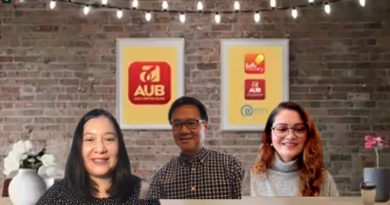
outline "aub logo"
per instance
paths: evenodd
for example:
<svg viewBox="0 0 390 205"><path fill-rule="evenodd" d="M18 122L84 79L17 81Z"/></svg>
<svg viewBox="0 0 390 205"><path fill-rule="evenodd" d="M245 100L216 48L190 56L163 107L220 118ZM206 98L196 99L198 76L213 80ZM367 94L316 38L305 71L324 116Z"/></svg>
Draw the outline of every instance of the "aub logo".
<svg viewBox="0 0 390 205"><path fill-rule="evenodd" d="M245 80L245 99L248 100L264 100L265 98L265 80L261 79L249 79Z"/></svg>
<svg viewBox="0 0 390 205"><path fill-rule="evenodd" d="M160 82L160 67L156 65L147 65L149 66L144 66L142 67L142 71L140 75L140 80L145 83L146 82Z"/></svg>
<svg viewBox="0 0 390 205"><path fill-rule="evenodd" d="M135 104L165 104L170 100L171 96L171 69L169 65L165 62L133 62L129 67L129 91L128 96L130 101Z"/></svg>

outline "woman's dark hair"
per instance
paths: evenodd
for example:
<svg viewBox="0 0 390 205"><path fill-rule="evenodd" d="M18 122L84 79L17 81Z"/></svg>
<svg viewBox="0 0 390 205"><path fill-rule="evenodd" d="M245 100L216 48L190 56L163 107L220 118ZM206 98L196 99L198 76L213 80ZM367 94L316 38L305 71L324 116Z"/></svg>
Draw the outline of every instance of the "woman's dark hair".
<svg viewBox="0 0 390 205"><path fill-rule="evenodd" d="M108 192L111 198L117 199L121 201L127 200L129 196L137 192L137 189L140 185L140 179L137 177L131 174L130 161L125 146L121 130L115 118L107 111L100 109L94 109L85 114L81 119L77 125L74 134L71 149L66 164L64 181L74 193L87 200L92 200L97 192L96 184L90 180L89 175L85 167L82 155L82 149L84 125L91 119L103 116L110 120L116 132L118 140L118 161L111 173L112 179L112 184Z"/></svg>
<svg viewBox="0 0 390 205"><path fill-rule="evenodd" d="M185 96L178 98L171 106L169 110L168 117L169 122L171 122L173 112L179 107L185 105L191 105L195 106L199 110L200 116L202 120L208 121L208 117L205 106L202 103L202 102L197 99L193 97Z"/></svg>

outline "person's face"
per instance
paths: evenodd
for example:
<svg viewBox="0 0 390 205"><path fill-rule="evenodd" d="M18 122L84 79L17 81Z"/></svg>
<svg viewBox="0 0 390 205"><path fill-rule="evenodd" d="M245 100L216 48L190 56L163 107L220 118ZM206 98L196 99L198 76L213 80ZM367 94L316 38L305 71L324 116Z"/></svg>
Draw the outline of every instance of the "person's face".
<svg viewBox="0 0 390 205"><path fill-rule="evenodd" d="M272 134L272 144L282 161L287 162L295 159L303 150L307 140L307 129L302 119L297 111L293 110L284 109L279 112L275 117L271 132Z"/></svg>
<svg viewBox="0 0 390 205"><path fill-rule="evenodd" d="M198 108L193 105L182 105L174 110L172 114L172 120L171 118L173 137L174 135L175 142L179 147L183 153L187 153L192 154L197 153L201 150L204 145L205 131L207 130L208 124L207 122L203 122L199 123L195 120L201 120L200 114ZM175 129L175 124L179 124L184 122L187 122L188 128L184 123L179 129Z"/></svg>
<svg viewBox="0 0 390 205"><path fill-rule="evenodd" d="M109 119L103 116L93 118L87 121L84 127L82 146L82 154L83 160L85 167L91 178L110 178L111 171L113 170L117 163L118 159L118 141L117 134L115 130L113 125Z"/></svg>

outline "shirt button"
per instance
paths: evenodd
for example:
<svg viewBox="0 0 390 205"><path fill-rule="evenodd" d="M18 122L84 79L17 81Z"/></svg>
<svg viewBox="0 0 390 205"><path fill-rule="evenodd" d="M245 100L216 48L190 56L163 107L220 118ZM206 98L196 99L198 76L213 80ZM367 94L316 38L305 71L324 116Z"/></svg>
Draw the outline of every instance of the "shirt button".
<svg viewBox="0 0 390 205"><path fill-rule="evenodd" d="M194 167L190 169L194 172L196 171L196 168L195 169Z"/></svg>
<svg viewBox="0 0 390 205"><path fill-rule="evenodd" d="M196 186L192 186L191 189L191 191L196 191Z"/></svg>

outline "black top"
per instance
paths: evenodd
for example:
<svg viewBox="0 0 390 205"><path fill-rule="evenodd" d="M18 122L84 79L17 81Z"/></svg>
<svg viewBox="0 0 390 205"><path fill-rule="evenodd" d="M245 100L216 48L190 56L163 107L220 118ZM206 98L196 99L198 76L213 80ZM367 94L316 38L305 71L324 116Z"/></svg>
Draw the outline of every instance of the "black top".
<svg viewBox="0 0 390 205"><path fill-rule="evenodd" d="M137 192L129 196L129 197L124 203L116 199L110 198L101 198L103 199L96 198L92 200L88 200L84 199L73 193L67 185L64 180L60 180L50 187L39 200L36 205L54 205L52 204L61 205L70 205L68 204L77 205L122 205L126 204L143 205L158 205L160 204L158 200L145 200L139 199L140 193L140 184Z"/></svg>
<svg viewBox="0 0 390 205"><path fill-rule="evenodd" d="M149 199L241 199L241 162L236 158L230 155L214 151L205 147L198 153L197 153L193 161L191 162L182 154L169 162L154 175L147 197Z"/></svg>

